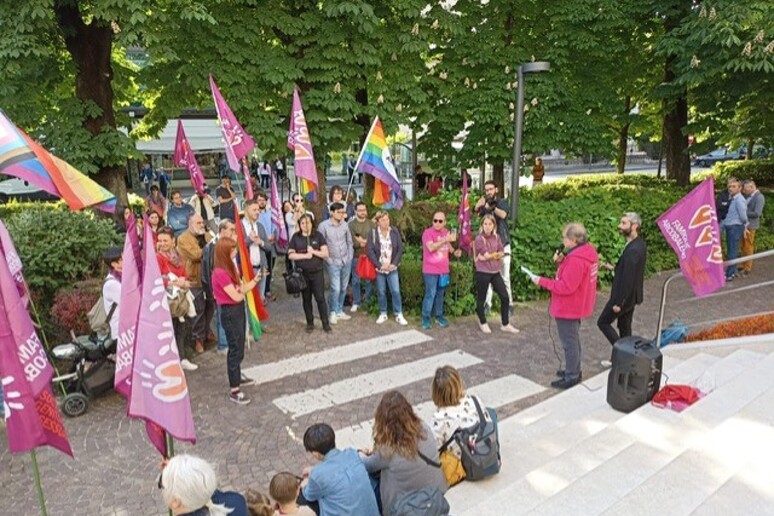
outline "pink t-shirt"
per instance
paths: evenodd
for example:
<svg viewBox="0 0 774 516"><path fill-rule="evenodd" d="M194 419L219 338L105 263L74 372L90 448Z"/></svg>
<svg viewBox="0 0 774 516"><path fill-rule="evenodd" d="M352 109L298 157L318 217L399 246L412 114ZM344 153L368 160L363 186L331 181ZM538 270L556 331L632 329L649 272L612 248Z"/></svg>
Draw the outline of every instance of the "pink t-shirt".
<svg viewBox="0 0 774 516"><path fill-rule="evenodd" d="M213 270L211 280L213 294L217 305L229 305L238 304L242 302L236 302L225 292L225 287L229 285L233 285L238 288L234 283L228 272L224 268L218 267Z"/></svg>
<svg viewBox="0 0 774 516"><path fill-rule="evenodd" d="M449 230L445 228L440 230L430 227L423 232L422 241L423 255L422 270L424 274L434 274L441 275L450 273L449 262L449 258L450 244L446 243L435 251L431 251L427 246L427 242L436 242L443 239L449 234Z"/></svg>

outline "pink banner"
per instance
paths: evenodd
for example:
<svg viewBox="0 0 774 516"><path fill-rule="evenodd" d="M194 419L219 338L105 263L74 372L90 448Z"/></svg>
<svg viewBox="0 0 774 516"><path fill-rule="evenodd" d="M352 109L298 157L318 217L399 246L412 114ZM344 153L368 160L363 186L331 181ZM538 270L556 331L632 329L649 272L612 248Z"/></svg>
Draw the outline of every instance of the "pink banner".
<svg viewBox="0 0 774 516"><path fill-rule="evenodd" d="M138 259L135 249L139 250L139 239L137 235L136 224L133 214L127 224L127 231L122 255L123 263L121 277L121 291L118 327L118 335L112 337L117 340L116 359L116 367L114 381L115 390L125 397L129 397L131 390L131 379L133 358L141 299L141 264ZM147 217L144 226L148 226Z"/></svg>
<svg viewBox="0 0 774 516"><path fill-rule="evenodd" d="M245 191L246 199L250 200L254 198L254 192L251 178L250 174L250 170L247 158L242 158L240 161L240 169L243 175L245 183Z"/></svg>
<svg viewBox="0 0 774 516"><path fill-rule="evenodd" d="M73 455L51 387L53 371L41 342L37 335L26 307L23 302L3 251L0 260L0 379L3 389L3 400L9 450L13 452L25 452L44 445L49 445L69 455Z"/></svg>
<svg viewBox="0 0 774 516"><path fill-rule="evenodd" d="M191 182L196 192L201 196L205 195L206 182L185 134L182 121L178 120L177 132L173 159L174 165L186 167L189 172Z"/></svg>
<svg viewBox="0 0 774 516"><path fill-rule="evenodd" d="M16 286L25 308L29 305L28 289L23 274L23 268L21 260L16 250L11 237L4 223L0 219L0 245L4 251L9 270L14 279Z"/></svg>
<svg viewBox="0 0 774 516"><path fill-rule="evenodd" d="M271 174L271 194L270 203L271 201L272 225L277 229L277 247L282 250L286 249L288 241L287 229L285 225L282 210L282 203L278 191L276 177L276 173L272 171Z"/></svg>
<svg viewBox="0 0 774 516"><path fill-rule="evenodd" d="M215 104L217 113L224 139L226 155L230 168L234 171L239 171L239 161L244 157L255 147L255 143L251 136L243 129L222 95L212 75L210 74L209 81Z"/></svg>
<svg viewBox="0 0 774 516"><path fill-rule="evenodd" d="M657 221L660 230L677 255L683 274L697 296L703 296L714 292L725 284L720 234L714 197L714 178L709 177L663 214Z"/></svg>
<svg viewBox="0 0 774 516"><path fill-rule="evenodd" d="M294 169L296 177L306 180L314 184L316 189L318 183L317 174L313 150L304 113L299 94L298 89L294 87L294 92L288 134L288 148L294 151Z"/></svg>
<svg viewBox="0 0 774 516"><path fill-rule="evenodd" d="M144 419L157 425L177 439L195 443L196 438L186 378L182 369L164 285L154 247L146 245L144 249L144 275L142 283L142 294L131 380L131 393L128 410L129 416ZM146 224L144 241L152 242L150 226Z"/></svg>
<svg viewBox="0 0 774 516"><path fill-rule="evenodd" d="M458 221L460 226L459 241L459 248L466 252L468 255L472 255L472 243L473 239L470 216L470 203L468 189L468 180L466 171L462 171L463 191L458 212Z"/></svg>

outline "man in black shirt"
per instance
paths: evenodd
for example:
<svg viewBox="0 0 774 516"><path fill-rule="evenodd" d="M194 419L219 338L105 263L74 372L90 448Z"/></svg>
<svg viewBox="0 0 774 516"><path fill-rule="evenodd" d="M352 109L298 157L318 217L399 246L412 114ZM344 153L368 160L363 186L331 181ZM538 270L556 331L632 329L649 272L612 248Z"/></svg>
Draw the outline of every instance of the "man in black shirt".
<svg viewBox="0 0 774 516"><path fill-rule="evenodd" d="M231 186L231 179L227 176L223 176L221 184L216 190L216 196L220 204L219 216L221 220L224 219L236 220L235 218L233 200L237 197Z"/></svg>

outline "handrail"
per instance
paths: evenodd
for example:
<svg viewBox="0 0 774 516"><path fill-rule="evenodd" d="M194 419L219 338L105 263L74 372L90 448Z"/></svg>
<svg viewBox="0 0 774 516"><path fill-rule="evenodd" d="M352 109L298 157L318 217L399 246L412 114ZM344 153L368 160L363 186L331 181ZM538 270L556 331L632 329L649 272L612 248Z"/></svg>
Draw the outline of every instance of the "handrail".
<svg viewBox="0 0 774 516"><path fill-rule="evenodd" d="M662 293L658 321L656 339L656 347L659 348L661 347L663 324L668 291L668 288L672 281L683 276L682 271L678 271L666 279L662 288ZM750 255L722 262L724 267L771 256L774 256L774 249L771 249ZM704 298L693 297L682 301L684 302L693 301ZM754 286L756 287L763 286L769 282L765 282ZM736 291L729 291L730 294Z"/></svg>

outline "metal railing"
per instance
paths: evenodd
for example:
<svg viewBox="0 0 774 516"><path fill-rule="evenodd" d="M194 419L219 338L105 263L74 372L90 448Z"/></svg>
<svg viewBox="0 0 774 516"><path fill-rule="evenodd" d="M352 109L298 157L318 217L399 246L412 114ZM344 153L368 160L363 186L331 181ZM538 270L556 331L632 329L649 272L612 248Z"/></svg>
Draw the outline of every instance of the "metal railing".
<svg viewBox="0 0 774 516"><path fill-rule="evenodd" d="M678 271L666 279L662 288L662 293L660 305L656 338L656 347L660 349L662 340L662 332L669 286L674 280L683 276L682 271ZM718 291L703 297L698 297L694 296L678 301L678 303L685 303L733 294L737 294L744 291L767 286L774 285L774 281L763 281L754 284L729 290ZM723 267L774 256L774 249L765 251L723 262ZM760 315L766 315L774 312L769 311L752 314L747 314L740 316L734 316L692 324L687 326L697 326L735 320Z"/></svg>

